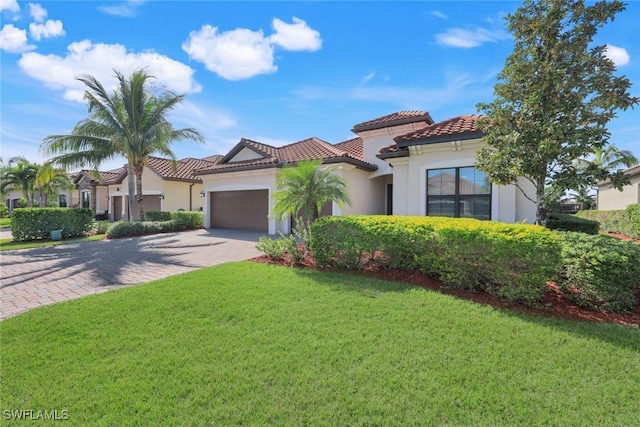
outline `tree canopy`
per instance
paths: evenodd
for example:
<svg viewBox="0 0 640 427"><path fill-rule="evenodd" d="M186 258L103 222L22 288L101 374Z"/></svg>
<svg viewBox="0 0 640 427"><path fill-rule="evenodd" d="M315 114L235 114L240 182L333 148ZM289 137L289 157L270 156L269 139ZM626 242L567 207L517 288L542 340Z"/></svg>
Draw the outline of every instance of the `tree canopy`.
<svg viewBox="0 0 640 427"><path fill-rule="evenodd" d="M527 0L515 13L507 16L508 28L514 38L514 50L507 59L494 90L495 99L491 102L478 104L478 110L486 116L479 122L487 146L479 151L476 165L486 173L491 181L498 184L515 184L537 206L536 223L545 223L547 215L545 207L545 187L550 185L563 189L577 188L586 182L610 178L619 189L624 183L624 175L596 166L583 170L575 168L575 161L605 148L609 142L608 123L620 109L624 110L638 104L640 99L629 94L631 83L625 76L615 76L616 66L606 55L606 45L593 46L592 41L599 28L614 20L615 15L626 8L621 1L599 1L587 6L583 0ZM530 182L533 190L528 192L518 177Z"/></svg>
<svg viewBox="0 0 640 427"><path fill-rule="evenodd" d="M148 158L151 154L157 153L175 160L175 156L170 147L172 143L187 139L203 143L205 138L196 130L191 128L175 130L167 118L168 113L184 100L184 95L179 95L151 86L152 77L143 70L136 70L128 78L119 72L114 72L119 84L113 93L109 93L97 79L88 75L77 78L89 88L84 94L88 105L89 117L77 123L70 135L53 135L45 138L41 148L47 155L58 155L50 161L65 166L82 166L89 164L96 170L102 162L121 156L126 157L128 170L129 212L135 212L134 200L136 201L140 219L144 221L144 213L142 189L142 173Z"/></svg>

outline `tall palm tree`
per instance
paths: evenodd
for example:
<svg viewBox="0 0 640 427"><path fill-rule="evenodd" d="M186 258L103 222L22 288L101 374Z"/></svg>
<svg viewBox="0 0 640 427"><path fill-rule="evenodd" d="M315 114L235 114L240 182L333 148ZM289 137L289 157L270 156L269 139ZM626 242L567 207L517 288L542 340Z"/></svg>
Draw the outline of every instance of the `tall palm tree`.
<svg viewBox="0 0 640 427"><path fill-rule="evenodd" d="M9 190L14 190L21 191L29 207L33 205L32 193L39 165L30 162L24 157L18 156L10 159L6 165L4 165L0 171L0 193L4 193Z"/></svg>
<svg viewBox="0 0 640 427"><path fill-rule="evenodd" d="M65 166L83 166L90 163L96 171L100 163L121 156L127 158L130 221L132 219L136 201L140 219L144 221L144 213L142 189L142 173L148 157L152 154L159 154L175 160L175 156L170 147L172 143L187 139L202 143L205 139L196 129L188 128L175 130L167 119L167 114L184 100L184 95L178 95L168 91L156 91L149 82L155 77L149 75L143 70L137 70L128 78L119 72L114 72L118 82L116 90L110 94L97 79L88 75L77 78L89 88L84 94L88 104L89 117L79 122L70 135L54 135L43 139L42 150L49 155L58 155L50 161Z"/></svg>
<svg viewBox="0 0 640 427"><path fill-rule="evenodd" d="M306 229L313 221L319 217L319 213L323 205L330 201L351 204L350 198L346 190L346 184L344 180L333 172L337 169L322 167L322 159L298 162L297 166L291 166L280 169L276 177L276 190L273 195L275 202L273 209L275 213L283 217L287 215L302 215L303 225Z"/></svg>
<svg viewBox="0 0 640 427"><path fill-rule="evenodd" d="M585 169L595 166L600 167L608 171L613 172L628 167L630 167L640 162L630 150L621 150L614 145L610 144L603 148L593 148L593 157L589 159L578 159L578 168Z"/></svg>

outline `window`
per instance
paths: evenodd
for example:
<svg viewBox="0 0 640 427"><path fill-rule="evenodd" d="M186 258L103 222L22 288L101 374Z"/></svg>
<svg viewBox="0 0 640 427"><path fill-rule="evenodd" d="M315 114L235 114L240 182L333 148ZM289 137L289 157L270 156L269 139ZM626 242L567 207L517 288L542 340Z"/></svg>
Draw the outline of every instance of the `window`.
<svg viewBox="0 0 640 427"><path fill-rule="evenodd" d="M82 208L90 208L90 193L89 191L86 191L82 192Z"/></svg>
<svg viewBox="0 0 640 427"><path fill-rule="evenodd" d="M67 196L64 194L60 194L59 197L59 207L67 207Z"/></svg>
<svg viewBox="0 0 640 427"><path fill-rule="evenodd" d="M487 220L491 218L491 185L485 174L474 167L435 169L427 171L427 200L426 215L431 216L468 217Z"/></svg>

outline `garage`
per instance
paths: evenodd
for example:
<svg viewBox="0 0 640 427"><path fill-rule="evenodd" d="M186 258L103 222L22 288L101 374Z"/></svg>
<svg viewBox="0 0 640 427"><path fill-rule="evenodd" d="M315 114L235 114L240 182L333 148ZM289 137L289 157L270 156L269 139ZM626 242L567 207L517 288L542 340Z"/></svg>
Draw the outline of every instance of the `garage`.
<svg viewBox="0 0 640 427"><path fill-rule="evenodd" d="M224 229L233 229L268 233L268 211L269 207L268 198L268 190L247 190L243 191L223 191L210 193L210 204L211 228Z"/></svg>

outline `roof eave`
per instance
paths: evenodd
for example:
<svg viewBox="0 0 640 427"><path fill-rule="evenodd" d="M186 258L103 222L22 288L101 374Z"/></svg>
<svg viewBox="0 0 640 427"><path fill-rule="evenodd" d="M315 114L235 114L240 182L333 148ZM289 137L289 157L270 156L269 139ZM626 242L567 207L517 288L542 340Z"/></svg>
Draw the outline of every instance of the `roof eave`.
<svg viewBox="0 0 640 427"><path fill-rule="evenodd" d="M423 145L431 144L465 140L482 138L486 133L479 131L473 131L475 132L470 132L451 134L429 137L425 137L407 140L403 140L402 137L396 137L394 140L399 148L406 148L410 146Z"/></svg>

